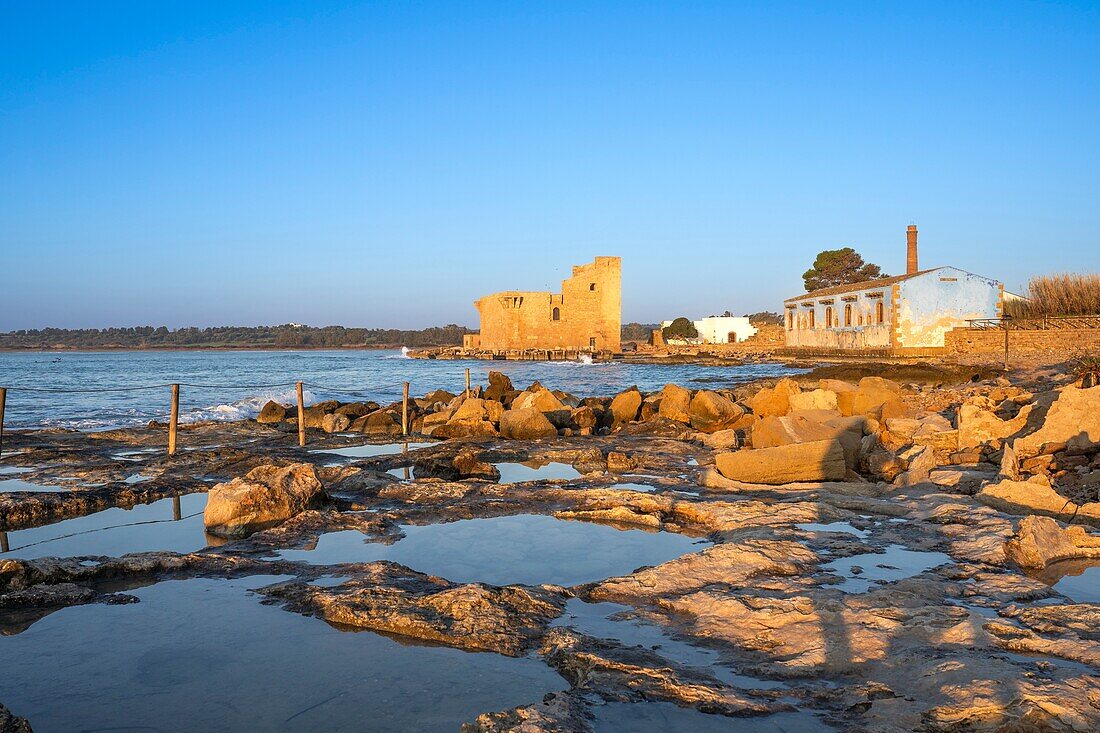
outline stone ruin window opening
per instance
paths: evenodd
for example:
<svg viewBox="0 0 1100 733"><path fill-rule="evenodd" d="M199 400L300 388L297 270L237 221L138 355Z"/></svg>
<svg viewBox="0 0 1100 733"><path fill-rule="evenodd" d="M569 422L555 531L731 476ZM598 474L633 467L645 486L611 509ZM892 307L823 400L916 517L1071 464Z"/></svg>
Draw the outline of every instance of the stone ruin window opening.
<svg viewBox="0 0 1100 733"><path fill-rule="evenodd" d="M878 324L884 324L884 305L881 300L876 303L876 320Z"/></svg>
<svg viewBox="0 0 1100 733"><path fill-rule="evenodd" d="M552 310L552 321L560 321L560 308L555 306Z"/></svg>
<svg viewBox="0 0 1100 733"><path fill-rule="evenodd" d="M826 307L825 314L825 324L827 328L833 326L833 308L831 305Z"/></svg>
<svg viewBox="0 0 1100 733"><path fill-rule="evenodd" d="M590 283L589 290L591 291L595 291L596 289L596 283L594 282L592 283Z"/></svg>
<svg viewBox="0 0 1100 733"><path fill-rule="evenodd" d="M851 303L845 303L845 314L844 319L846 328L853 325L853 312Z"/></svg>

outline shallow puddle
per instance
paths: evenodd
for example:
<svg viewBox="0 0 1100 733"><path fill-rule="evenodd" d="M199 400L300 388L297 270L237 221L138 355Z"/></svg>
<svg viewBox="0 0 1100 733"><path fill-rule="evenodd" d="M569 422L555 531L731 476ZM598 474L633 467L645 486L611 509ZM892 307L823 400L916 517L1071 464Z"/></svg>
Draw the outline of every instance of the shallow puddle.
<svg viewBox="0 0 1100 733"><path fill-rule="evenodd" d="M874 586L880 584L875 581L890 582L908 578L944 564L953 563L952 559L944 553L923 551L911 551L900 545L888 545L884 553L866 553L832 561L822 566L824 570L844 577L845 581L833 586L847 593L865 593ZM852 571L856 565L863 571L856 573Z"/></svg>
<svg viewBox="0 0 1100 733"><path fill-rule="evenodd" d="M0 638L0 658L4 658L4 673L0 678L0 700L17 714L28 718L36 733L83 730L216 731L454 731L481 713L536 702L546 693L568 688L563 680L540 660L425 646L368 632L346 632L305 616L262 603L246 590L277 581L276 576L243 579L170 581L132 591L141 603L126 605L91 605L63 609L46 617L18 635Z"/></svg>
<svg viewBox="0 0 1100 733"><path fill-rule="evenodd" d="M1071 560L1052 564L1046 568L1041 575L1041 579L1050 584L1055 591L1069 598L1077 603L1100 603L1100 562L1093 560L1075 561Z"/></svg>
<svg viewBox="0 0 1100 733"><path fill-rule="evenodd" d="M667 532L651 532L635 529L621 530L607 525L562 520L540 515L517 515L420 526L402 525L405 537L390 545L366 541L362 533L352 530L323 534L314 550L284 550L278 554L281 559L319 564L332 564L388 560L457 582L482 582L495 585L549 583L567 586L627 574L643 565L656 565L702 548L694 539Z"/></svg>
<svg viewBox="0 0 1100 733"><path fill-rule="evenodd" d="M33 483L17 478L0 479L0 493L25 492L50 492L69 491L68 487L56 485L45 485ZM10 475L9 472L4 475Z"/></svg>
<svg viewBox="0 0 1100 733"><path fill-rule="evenodd" d="M681 665L705 669L720 681L745 689L767 689L786 688L785 683L739 674L719 663L719 654L714 650L698 647L676 639L668 634L659 626L629 617L613 618L617 614L628 613L632 610L627 606L607 602L587 603L578 599L570 599L567 604L565 614L554 621L551 626L568 626L583 634L597 638L616 640L627 646L642 646L671 661Z"/></svg>
<svg viewBox="0 0 1100 733"><path fill-rule="evenodd" d="M649 484L633 483L619 483L608 487L611 489L618 489L652 493L658 489L658 487Z"/></svg>
<svg viewBox="0 0 1100 733"><path fill-rule="evenodd" d="M514 483L539 480L566 479L579 478L582 474L569 464L554 462L542 464L537 462L507 463L495 464L501 475L500 483Z"/></svg>
<svg viewBox="0 0 1100 733"><path fill-rule="evenodd" d="M11 475L29 472L30 468L15 466L0 466L0 475Z"/></svg>
<svg viewBox="0 0 1100 733"><path fill-rule="evenodd" d="M335 448L311 450L310 453L320 455L336 455L347 459L375 457L398 454L433 444L429 442L410 442L408 443L372 444Z"/></svg>
<svg viewBox="0 0 1100 733"><path fill-rule="evenodd" d="M610 703L592 708L594 730L598 733L616 733L627 731L634 733L670 733L677 731L696 733L817 733L834 730L809 713L802 711L777 713L769 716L755 717L730 717L700 713L693 709L681 708L669 703L646 702L637 704L627 703Z"/></svg>
<svg viewBox="0 0 1100 733"><path fill-rule="evenodd" d="M817 532L838 532L851 534L858 537L863 538L868 536L869 532L855 528L854 526L847 522L842 522L841 521L826 524L816 523L803 523L794 525L799 529L806 531Z"/></svg>
<svg viewBox="0 0 1100 733"><path fill-rule="evenodd" d="M51 556L64 557L91 555L119 556L128 553L160 550L187 553L208 546L202 515L207 499L205 492L174 498L168 498L130 509L114 508L86 516L69 519L45 526L6 532L6 548L0 553L0 557L17 557L27 559Z"/></svg>

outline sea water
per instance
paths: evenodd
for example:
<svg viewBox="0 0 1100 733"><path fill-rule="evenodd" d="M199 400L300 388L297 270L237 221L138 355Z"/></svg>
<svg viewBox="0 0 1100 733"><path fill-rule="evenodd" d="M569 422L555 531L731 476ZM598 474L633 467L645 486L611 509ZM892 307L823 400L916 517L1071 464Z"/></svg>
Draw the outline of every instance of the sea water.
<svg viewBox="0 0 1100 733"><path fill-rule="evenodd" d="M399 400L406 380L414 397L439 388L458 394L465 386L465 369L470 367L473 384L487 384L487 371L494 370L507 374L519 390L536 381L581 396L612 395L634 384L644 391L656 391L671 381L686 387L715 389L798 372L780 364L713 366L674 364L423 360L407 358L398 350L276 351L249 351L0 352L0 384L8 387L6 419L7 428L62 427L89 431L144 424L168 418L170 383L180 383L181 421L237 420L256 416L268 399L291 405L295 399L294 382L304 381L307 404L331 398L342 401L373 400L384 404ZM117 392L29 392L22 389L99 390L151 386L155 388Z"/></svg>

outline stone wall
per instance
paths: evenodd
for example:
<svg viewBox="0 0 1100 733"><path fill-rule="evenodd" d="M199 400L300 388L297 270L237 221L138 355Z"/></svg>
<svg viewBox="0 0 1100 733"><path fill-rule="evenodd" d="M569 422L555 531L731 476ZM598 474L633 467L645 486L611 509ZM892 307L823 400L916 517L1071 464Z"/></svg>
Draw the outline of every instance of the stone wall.
<svg viewBox="0 0 1100 733"><path fill-rule="evenodd" d="M485 296L474 303L480 314L480 349L492 351L538 349L572 349L621 351L621 257L598 257L591 263L573 267L572 277L562 282L562 293L519 291L507 291Z"/></svg>
<svg viewBox="0 0 1100 733"><path fill-rule="evenodd" d="M1076 329L1072 330L1013 330L1009 332L1009 354L1039 354L1071 357L1083 350L1100 350L1100 329ZM998 329L982 330L960 328L948 332L945 336L946 352L951 353L1002 354L1004 349L1004 332Z"/></svg>

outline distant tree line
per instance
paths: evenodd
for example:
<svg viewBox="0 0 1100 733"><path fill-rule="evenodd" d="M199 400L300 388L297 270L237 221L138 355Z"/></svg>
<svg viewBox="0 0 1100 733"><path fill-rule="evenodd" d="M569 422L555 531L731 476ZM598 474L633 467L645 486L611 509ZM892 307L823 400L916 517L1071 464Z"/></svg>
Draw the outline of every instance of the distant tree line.
<svg viewBox="0 0 1100 733"><path fill-rule="evenodd" d="M351 328L339 326L314 327L286 324L275 326L240 327L232 326L204 328L188 327L171 330L164 326L156 327L148 326L95 329L65 329L53 328L22 330L0 333L0 349L112 349L203 348L319 348L407 346L411 347L456 346L462 344L463 335L476 332L466 327L453 324L416 330ZM629 323L622 326L622 340L645 341L657 325Z"/></svg>
<svg viewBox="0 0 1100 733"><path fill-rule="evenodd" d="M451 325L415 330L348 328L337 326L315 327L286 324L277 326L242 327L234 326L203 328L190 327L170 330L166 327L143 326L126 328L84 329L61 329L55 328L20 330L0 334L0 349L29 349L66 348L70 349L125 348L135 349L244 347L267 348L319 348L400 346L419 347L461 345L463 335L473 331L463 326Z"/></svg>

